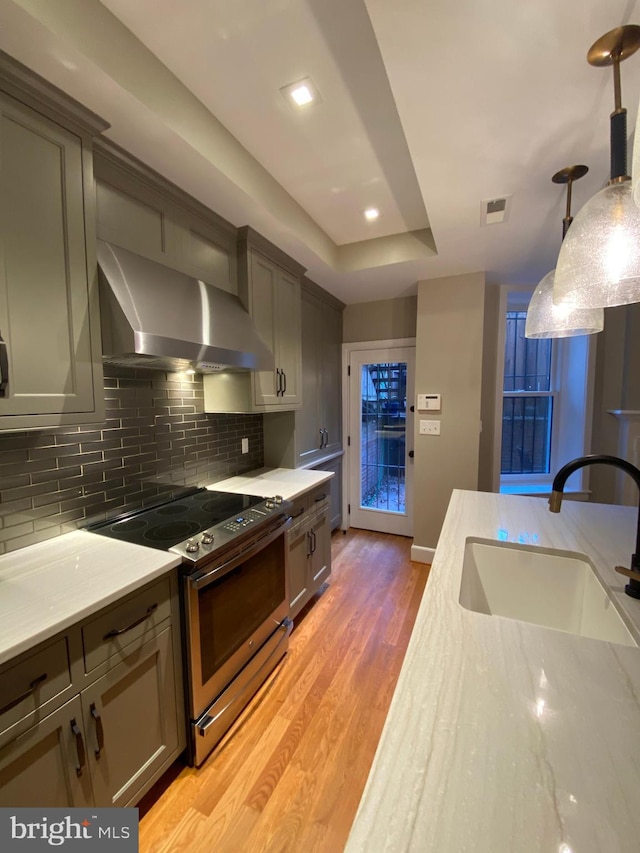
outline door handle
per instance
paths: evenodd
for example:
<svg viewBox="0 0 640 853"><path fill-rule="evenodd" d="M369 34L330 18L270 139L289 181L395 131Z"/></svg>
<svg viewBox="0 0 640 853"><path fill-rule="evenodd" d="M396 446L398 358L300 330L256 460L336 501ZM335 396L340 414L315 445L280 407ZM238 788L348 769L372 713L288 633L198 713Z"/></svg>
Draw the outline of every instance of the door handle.
<svg viewBox="0 0 640 853"><path fill-rule="evenodd" d="M95 724L97 748L95 750L95 754L96 758L100 758L101 751L104 747L104 732L101 717L96 708L95 703L91 703L90 708L90 712Z"/></svg>
<svg viewBox="0 0 640 853"><path fill-rule="evenodd" d="M6 393L6 387L8 383L9 375L9 368L7 346L1 334L0 335L0 397L5 397Z"/></svg>
<svg viewBox="0 0 640 853"><path fill-rule="evenodd" d="M82 734L82 733L77 723L75 718L73 718L70 724L72 733L75 737L77 758L76 773L78 777L82 775L83 769L86 763L86 756Z"/></svg>
<svg viewBox="0 0 640 853"><path fill-rule="evenodd" d="M408 453L409 458L414 458L414 450L409 450Z"/></svg>

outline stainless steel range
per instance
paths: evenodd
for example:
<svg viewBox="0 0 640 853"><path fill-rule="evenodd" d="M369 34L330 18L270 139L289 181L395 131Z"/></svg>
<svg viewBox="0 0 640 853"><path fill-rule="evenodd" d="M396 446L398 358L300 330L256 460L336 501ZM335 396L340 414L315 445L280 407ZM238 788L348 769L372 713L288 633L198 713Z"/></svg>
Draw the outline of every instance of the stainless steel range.
<svg viewBox="0 0 640 853"><path fill-rule="evenodd" d="M288 618L289 611L285 559L285 532L290 524L290 503L279 497L267 498L198 489L161 504L90 526L92 532L175 553L182 557L182 578L183 636L187 666L187 711L191 722L190 761L199 766L227 730L286 652L292 624Z"/></svg>

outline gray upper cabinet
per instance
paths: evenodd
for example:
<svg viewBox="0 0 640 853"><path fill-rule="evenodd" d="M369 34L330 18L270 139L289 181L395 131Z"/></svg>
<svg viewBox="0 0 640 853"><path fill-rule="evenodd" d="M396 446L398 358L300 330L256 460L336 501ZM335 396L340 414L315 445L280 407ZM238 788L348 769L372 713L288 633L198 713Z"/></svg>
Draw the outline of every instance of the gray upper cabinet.
<svg viewBox="0 0 640 853"><path fill-rule="evenodd" d="M311 467L342 451L341 361L342 325L343 304L308 279L303 278L301 303L302 357L302 376L301 380L303 405L298 411L279 413L273 410L264 418L265 463L270 466L299 467Z"/></svg>
<svg viewBox="0 0 640 853"><path fill-rule="evenodd" d="M148 167L111 142L100 140L96 145L95 167L97 208L97 230L99 238L208 283L228 292L237 294L236 228Z"/></svg>
<svg viewBox="0 0 640 853"><path fill-rule="evenodd" d="M274 369L265 371L212 374L204 376L205 410L211 412L287 412L300 409L303 402L301 386L301 278L304 271L300 265L252 229L246 226L238 230L238 295L250 315L259 334L274 356Z"/></svg>
<svg viewBox="0 0 640 853"><path fill-rule="evenodd" d="M95 213L90 134L107 126L73 103L68 114L60 94L56 103L48 104L46 86L4 55L0 59L0 429L26 429L102 420L104 409L94 239Z"/></svg>

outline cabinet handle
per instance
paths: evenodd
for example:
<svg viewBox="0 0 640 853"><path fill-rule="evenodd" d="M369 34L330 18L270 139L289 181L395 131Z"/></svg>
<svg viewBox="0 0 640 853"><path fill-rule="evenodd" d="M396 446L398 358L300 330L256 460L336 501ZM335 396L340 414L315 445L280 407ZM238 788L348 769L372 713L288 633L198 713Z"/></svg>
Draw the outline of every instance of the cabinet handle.
<svg viewBox="0 0 640 853"><path fill-rule="evenodd" d="M299 517L305 512L305 508L303 506L295 515L291 516L292 521L293 520Z"/></svg>
<svg viewBox="0 0 640 853"><path fill-rule="evenodd" d="M323 493L315 498L314 501L314 502L318 502L322 501L327 497L326 493Z"/></svg>
<svg viewBox="0 0 640 853"><path fill-rule="evenodd" d="M6 388L8 381L8 355L6 343L0 333L0 397L5 397Z"/></svg>
<svg viewBox="0 0 640 853"><path fill-rule="evenodd" d="M282 383L281 372L280 368L276 368L277 379L276 386L276 396L281 396L282 392Z"/></svg>
<svg viewBox="0 0 640 853"><path fill-rule="evenodd" d="M71 731L75 737L76 743L77 761L76 772L77 776L81 776L86 762L86 757L83 739L81 731L77 723L75 717L71 721Z"/></svg>
<svg viewBox="0 0 640 853"><path fill-rule="evenodd" d="M1 708L0 709L0 715L8 711L20 703L34 693L37 688L48 678L47 673L43 673L33 680L30 684L28 690L12 700Z"/></svg>
<svg viewBox="0 0 640 853"><path fill-rule="evenodd" d="M329 433L328 429L326 429L324 430L325 434L325 448L328 446L329 442Z"/></svg>
<svg viewBox="0 0 640 853"><path fill-rule="evenodd" d="M307 557L310 557L313 552L312 543L312 535L310 531L308 531L307 534L307 545L308 543L307 552Z"/></svg>
<svg viewBox="0 0 640 853"><path fill-rule="evenodd" d="M282 374L284 383L283 385L282 396L286 395L287 387L287 381L286 372L282 369Z"/></svg>
<svg viewBox="0 0 640 853"><path fill-rule="evenodd" d="M107 640L125 633L144 622L158 607L157 602L148 607L144 615L125 627L117 629L112 629L103 636L103 640Z"/></svg>
<svg viewBox="0 0 640 853"><path fill-rule="evenodd" d="M320 427L319 431L320 435L320 448L321 450L324 446L324 429Z"/></svg>
<svg viewBox="0 0 640 853"><path fill-rule="evenodd" d="M312 538L312 549L311 553L314 554L316 550L317 545L316 540L316 534L314 530L310 531Z"/></svg>
<svg viewBox="0 0 640 853"><path fill-rule="evenodd" d="M97 759L100 758L101 751L104 747L104 735L101 717L96 708L95 703L91 703L90 708L90 712L95 724L97 747L95 751L95 755Z"/></svg>

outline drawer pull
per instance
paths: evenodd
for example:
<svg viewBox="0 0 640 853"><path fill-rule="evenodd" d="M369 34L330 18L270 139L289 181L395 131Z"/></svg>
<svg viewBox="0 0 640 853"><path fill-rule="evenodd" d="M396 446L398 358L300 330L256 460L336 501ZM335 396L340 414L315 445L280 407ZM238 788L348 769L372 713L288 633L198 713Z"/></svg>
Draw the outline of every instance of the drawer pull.
<svg viewBox="0 0 640 853"><path fill-rule="evenodd" d="M316 503L322 501L327 497L326 493L322 493L324 494L320 495L313 500L316 502Z"/></svg>
<svg viewBox="0 0 640 853"><path fill-rule="evenodd" d="M76 743L77 761L76 772L77 776L81 776L86 762L86 757L82 733L77 723L75 717L71 721L71 731L75 737Z"/></svg>
<svg viewBox="0 0 640 853"><path fill-rule="evenodd" d="M22 694L12 700L0 709L0 715L8 711L20 703L34 693L39 686L48 678L47 673L43 673L30 683L29 689Z"/></svg>
<svg viewBox="0 0 640 853"><path fill-rule="evenodd" d="M90 708L90 712L95 724L97 748L95 750L95 755L97 759L100 758L101 751L104 747L104 732L101 717L96 708L95 703L91 703Z"/></svg>
<svg viewBox="0 0 640 853"><path fill-rule="evenodd" d="M305 511L305 507L302 507L295 515L291 516L292 520L297 518L301 516Z"/></svg>
<svg viewBox="0 0 640 853"><path fill-rule="evenodd" d="M157 602L148 607L144 615L125 627L111 630L104 635L103 640L107 640L121 635L131 630L144 622L158 607Z"/></svg>

